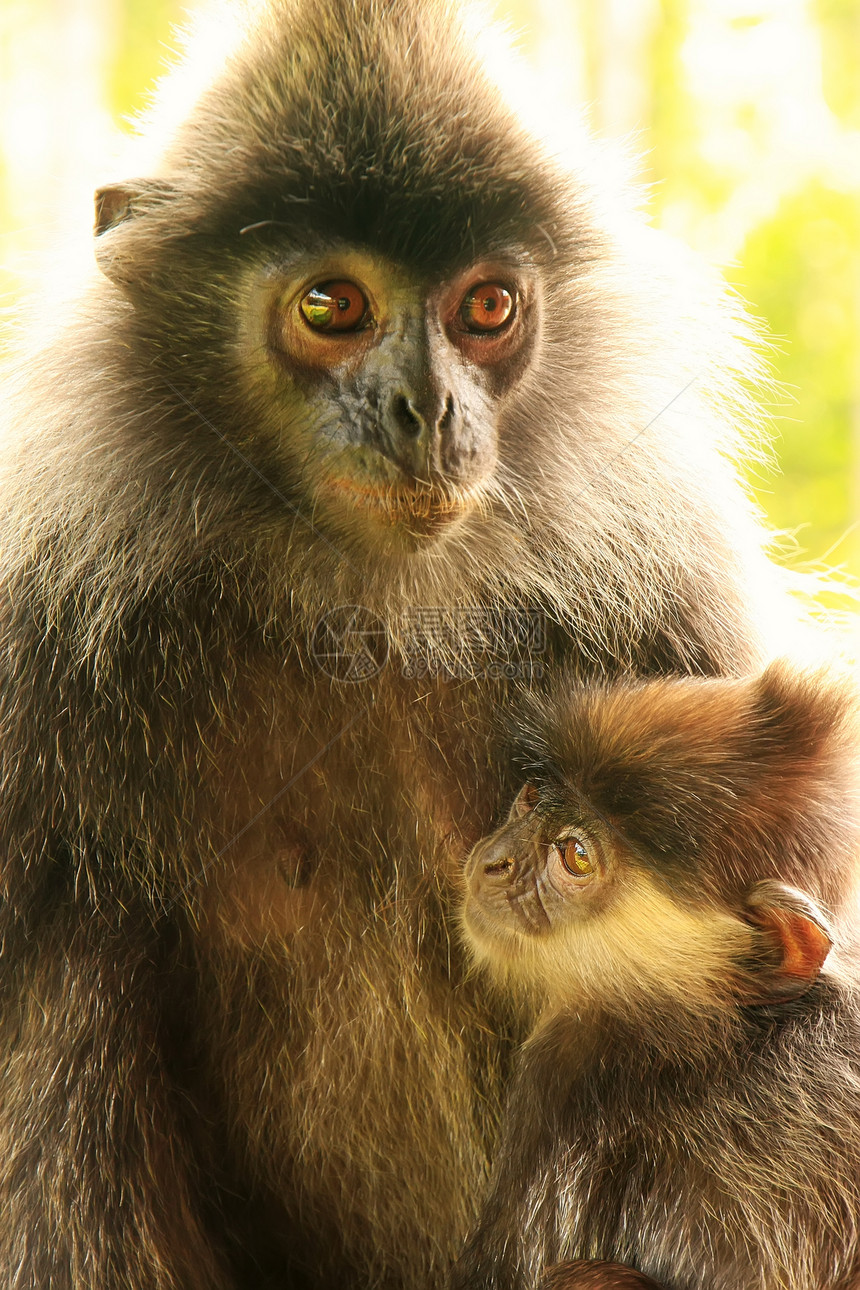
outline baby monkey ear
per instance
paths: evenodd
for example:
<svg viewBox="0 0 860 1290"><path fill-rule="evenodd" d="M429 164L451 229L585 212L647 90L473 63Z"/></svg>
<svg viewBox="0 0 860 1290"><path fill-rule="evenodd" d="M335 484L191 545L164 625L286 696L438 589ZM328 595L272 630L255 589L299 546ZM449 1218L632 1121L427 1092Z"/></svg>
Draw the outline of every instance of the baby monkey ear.
<svg viewBox="0 0 860 1290"><path fill-rule="evenodd" d="M539 792L535 785L527 782L520 790L510 810L507 822L511 823L532 811L539 801Z"/></svg>
<svg viewBox="0 0 860 1290"><path fill-rule="evenodd" d="M761 962L756 963L751 974L754 1004L776 1003L799 997L814 983L833 945L832 930L824 913L814 900L799 890L775 880L758 882L749 892L746 899L746 918L764 932Z"/></svg>

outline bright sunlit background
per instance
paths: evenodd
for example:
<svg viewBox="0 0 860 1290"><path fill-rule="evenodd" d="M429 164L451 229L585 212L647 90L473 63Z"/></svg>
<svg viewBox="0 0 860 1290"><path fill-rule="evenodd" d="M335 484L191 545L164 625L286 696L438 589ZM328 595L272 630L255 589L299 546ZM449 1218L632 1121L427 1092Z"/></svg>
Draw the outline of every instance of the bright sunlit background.
<svg viewBox="0 0 860 1290"><path fill-rule="evenodd" d="M758 467L751 485L775 526L793 536L792 564L822 560L860 576L860 0L496 0L495 7L517 32L521 46L552 93L582 106L598 133L628 139L643 158L639 177L652 187L650 208L655 222L688 241L720 268L776 338L772 362L785 394L774 408L776 469ZM70 220L89 224L93 183L121 177L114 166L132 114L146 106L148 89L170 52L172 25L185 17L180 0L0 0L0 306L15 307L41 250L63 235Z"/></svg>

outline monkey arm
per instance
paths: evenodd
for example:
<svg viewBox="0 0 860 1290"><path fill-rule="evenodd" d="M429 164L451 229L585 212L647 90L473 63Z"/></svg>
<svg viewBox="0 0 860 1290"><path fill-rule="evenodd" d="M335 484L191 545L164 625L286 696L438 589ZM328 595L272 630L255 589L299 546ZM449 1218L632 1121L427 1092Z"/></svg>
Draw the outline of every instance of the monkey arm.
<svg viewBox="0 0 860 1290"><path fill-rule="evenodd" d="M0 1113L0 1282L10 1290L157 1290L227 1290L235 1284L222 1266L194 1204L194 1169L173 1104L156 1002L164 986L151 945L127 919L109 928L108 914L90 913L88 921L72 923L63 909L40 931L38 948L5 969L20 985L8 995L2 1035L4 1059Z"/></svg>
<svg viewBox="0 0 860 1290"><path fill-rule="evenodd" d="M513 1217L506 1205L513 1182L506 1168L498 1180L494 1193L453 1272L451 1284L454 1290L522 1290L537 1284L540 1290L662 1290L657 1282L632 1268L599 1260L578 1260L555 1264L540 1272L537 1252L530 1247L530 1233L550 1231L549 1223L520 1205ZM552 1204L555 1198L546 1187L544 1204ZM511 1249L511 1232L517 1233L515 1248Z"/></svg>
<svg viewBox="0 0 860 1290"><path fill-rule="evenodd" d="M545 1288L543 1279L544 1269L558 1259L558 1190L565 1176L565 1135L555 1133L551 1122L552 1090L544 1100L545 1086L556 1082L550 1070L541 1072L541 1094L535 1098L533 1075L525 1074L522 1058L511 1087L502 1140L496 1158L490 1190L477 1222L451 1275L450 1290L534 1290L577 1290L581 1286L614 1290L616 1282L589 1279L583 1269L591 1264L567 1264L554 1268ZM618 1287L636 1287L640 1283L620 1281Z"/></svg>
<svg viewBox="0 0 860 1290"><path fill-rule="evenodd" d="M524 1078L520 1061L510 1088L502 1136L495 1159L489 1193L480 1209L479 1217L451 1274L449 1290L527 1290L537 1284L544 1264L558 1257L548 1249L554 1223L555 1197L545 1193L537 1198L535 1183L560 1176L544 1135L534 1132L535 1098L530 1093L530 1081Z"/></svg>
<svg viewBox="0 0 860 1290"><path fill-rule="evenodd" d="M502 1138L495 1158L490 1190L452 1276L452 1290L660 1290L659 1284L639 1271L612 1260L581 1258L560 1262L566 1256L593 1253L625 1258L632 1252L618 1246L616 1227L619 1216L624 1210L629 1171L624 1142L620 1142L611 1166L606 1159L597 1164L576 1142L571 1126L583 1094L582 1077L595 1059L587 1036L579 1035L571 1045L565 1020L558 1018L536 1032L521 1051L511 1083ZM582 1223L577 1196L589 1216Z"/></svg>

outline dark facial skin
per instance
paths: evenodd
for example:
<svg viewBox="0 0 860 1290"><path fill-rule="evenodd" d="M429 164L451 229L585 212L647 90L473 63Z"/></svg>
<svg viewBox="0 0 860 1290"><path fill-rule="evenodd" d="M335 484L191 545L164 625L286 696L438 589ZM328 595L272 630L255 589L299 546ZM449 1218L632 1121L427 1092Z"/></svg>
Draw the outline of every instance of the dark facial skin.
<svg viewBox="0 0 860 1290"><path fill-rule="evenodd" d="M307 442L305 486L325 511L352 517L360 511L372 536L378 528L402 531L401 537L427 538L466 515L497 464L497 425L507 393L530 361L538 325L535 276L515 260L479 262L441 283L425 283L395 264L344 247L274 278L267 286L268 350L282 398L289 402L296 387L302 392ZM300 461L305 454L300 441L296 446Z"/></svg>
<svg viewBox="0 0 860 1290"><path fill-rule="evenodd" d="M540 935L590 913L603 894L614 869L612 854L581 822L581 812L573 812L565 819L535 811L538 790L527 783L518 794L505 825L478 844L467 861L465 876L467 895L464 914L466 922L495 935L519 931L527 935Z"/></svg>

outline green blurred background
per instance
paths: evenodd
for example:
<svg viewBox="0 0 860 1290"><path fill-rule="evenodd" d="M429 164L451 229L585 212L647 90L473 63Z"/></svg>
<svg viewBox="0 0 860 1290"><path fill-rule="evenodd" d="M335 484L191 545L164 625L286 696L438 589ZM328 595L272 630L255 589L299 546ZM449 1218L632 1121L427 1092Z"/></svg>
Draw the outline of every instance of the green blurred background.
<svg viewBox="0 0 860 1290"><path fill-rule="evenodd" d="M653 221L690 242L721 270L774 336L773 367L783 390L773 405L775 468L758 467L750 483L775 527L785 532L786 558L796 565L822 560L860 576L860 0L495 0L494 9L508 22L549 93L582 107L597 133L626 140L640 157L639 178L649 185ZM110 163L172 49L172 28L187 16L179 0L0 0L0 304L13 311L41 249L63 234L70 219L88 223L93 183L120 176Z"/></svg>

